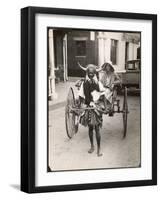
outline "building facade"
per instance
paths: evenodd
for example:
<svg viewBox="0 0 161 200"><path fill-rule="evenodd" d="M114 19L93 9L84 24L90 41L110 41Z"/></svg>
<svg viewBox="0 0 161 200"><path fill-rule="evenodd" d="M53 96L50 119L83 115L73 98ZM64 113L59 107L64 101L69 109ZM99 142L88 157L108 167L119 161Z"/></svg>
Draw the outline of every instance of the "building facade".
<svg viewBox="0 0 161 200"><path fill-rule="evenodd" d="M49 82L49 96L53 96L55 88L55 83L61 81L68 81L68 77L80 77L84 76L84 72L78 67L78 61L81 65L85 66L88 64L94 64L98 66L102 65L106 62L110 61L112 62L116 72L122 73L126 72L126 62L130 60L135 60L140 58L140 33L115 32L108 32L88 31L65 29L61 30L51 29L47 30L49 34L48 45L48 50Z"/></svg>

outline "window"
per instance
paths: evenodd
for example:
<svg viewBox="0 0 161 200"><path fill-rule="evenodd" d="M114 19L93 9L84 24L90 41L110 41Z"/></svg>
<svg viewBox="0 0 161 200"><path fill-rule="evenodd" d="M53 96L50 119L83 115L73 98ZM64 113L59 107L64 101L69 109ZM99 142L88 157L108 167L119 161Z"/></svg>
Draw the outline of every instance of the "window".
<svg viewBox="0 0 161 200"><path fill-rule="evenodd" d="M125 45L125 64L129 59L129 42L126 42Z"/></svg>
<svg viewBox="0 0 161 200"><path fill-rule="evenodd" d="M139 46L137 49L137 59L140 59L141 58L140 53L141 55L140 48Z"/></svg>
<svg viewBox="0 0 161 200"><path fill-rule="evenodd" d="M140 70L140 59L136 59L138 60L131 60L126 63L126 70Z"/></svg>
<svg viewBox="0 0 161 200"><path fill-rule="evenodd" d="M112 64L115 64L113 65L117 64L117 49L118 41L113 39L111 39L111 52L110 57Z"/></svg>
<svg viewBox="0 0 161 200"><path fill-rule="evenodd" d="M76 41L76 56L86 56L86 41Z"/></svg>

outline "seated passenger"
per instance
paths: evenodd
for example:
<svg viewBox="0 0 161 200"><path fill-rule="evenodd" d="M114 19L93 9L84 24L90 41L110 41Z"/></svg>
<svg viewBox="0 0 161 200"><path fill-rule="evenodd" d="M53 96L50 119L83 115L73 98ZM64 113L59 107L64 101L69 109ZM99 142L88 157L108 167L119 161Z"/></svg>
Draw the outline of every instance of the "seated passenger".
<svg viewBox="0 0 161 200"><path fill-rule="evenodd" d="M103 72L104 72L101 78L101 80L100 80L104 87L105 88L106 88L104 96L105 96L104 101L105 101L105 105L106 109L113 109L111 108L112 100L112 99L116 98L116 91L114 91L114 86L117 84L121 84L121 80L119 76L115 73L114 68L111 61L108 62L103 64L102 67Z"/></svg>

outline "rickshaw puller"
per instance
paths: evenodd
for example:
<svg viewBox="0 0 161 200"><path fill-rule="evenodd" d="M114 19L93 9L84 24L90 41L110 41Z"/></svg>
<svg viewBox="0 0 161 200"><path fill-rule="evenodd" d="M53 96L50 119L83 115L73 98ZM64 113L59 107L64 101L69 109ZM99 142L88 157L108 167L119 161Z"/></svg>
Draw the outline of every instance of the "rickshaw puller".
<svg viewBox="0 0 161 200"><path fill-rule="evenodd" d="M94 91L96 91L100 92L101 84L98 80L97 75L96 75L99 69L97 71L97 67L95 65L89 64L86 69L81 66L79 66L85 70L86 70L86 75L85 79L80 88L79 93L80 102L83 103L85 103L86 107L93 108L95 109L90 109L86 110L81 114L80 118L80 122L84 127L88 126L88 129L90 144L91 145L89 151L88 149L88 153L93 153L94 151L93 133L94 129L96 134L97 148L97 156L102 156L100 142L101 144L101 138L100 129L102 126L102 114L96 107L96 105L94 101L93 102L93 97L91 93Z"/></svg>

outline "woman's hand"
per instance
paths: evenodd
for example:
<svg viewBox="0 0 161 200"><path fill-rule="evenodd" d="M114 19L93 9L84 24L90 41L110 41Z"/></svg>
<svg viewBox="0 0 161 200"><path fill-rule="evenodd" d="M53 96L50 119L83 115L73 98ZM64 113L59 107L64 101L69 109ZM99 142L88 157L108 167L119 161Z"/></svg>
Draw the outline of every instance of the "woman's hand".
<svg viewBox="0 0 161 200"><path fill-rule="evenodd" d="M109 88L110 88L111 91L113 91L115 84L111 84Z"/></svg>
<svg viewBox="0 0 161 200"><path fill-rule="evenodd" d="M95 108L96 106L94 102L90 102L90 106Z"/></svg>

